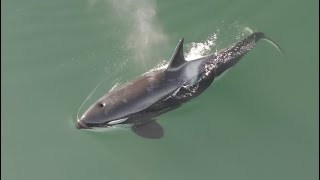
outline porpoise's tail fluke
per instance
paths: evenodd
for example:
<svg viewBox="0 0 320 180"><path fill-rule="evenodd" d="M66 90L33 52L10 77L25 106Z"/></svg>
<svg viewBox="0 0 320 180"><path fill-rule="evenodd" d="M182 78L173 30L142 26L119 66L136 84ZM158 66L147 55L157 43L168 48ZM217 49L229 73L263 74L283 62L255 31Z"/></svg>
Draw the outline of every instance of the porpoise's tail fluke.
<svg viewBox="0 0 320 180"><path fill-rule="evenodd" d="M259 40L265 40L272 44L282 55L284 53L281 49L274 41L267 37L265 35L263 32L253 32L252 34L235 44L219 52L219 56L222 58L215 59L213 60L216 67L215 70L215 76L219 76L228 69L235 65L244 55L252 49Z"/></svg>
<svg viewBox="0 0 320 180"><path fill-rule="evenodd" d="M277 43L276 43L271 39L267 37L264 33L260 32L254 32L256 33L252 33L256 36L256 42L261 39L262 40L264 40L268 42L272 45L283 55L283 51Z"/></svg>

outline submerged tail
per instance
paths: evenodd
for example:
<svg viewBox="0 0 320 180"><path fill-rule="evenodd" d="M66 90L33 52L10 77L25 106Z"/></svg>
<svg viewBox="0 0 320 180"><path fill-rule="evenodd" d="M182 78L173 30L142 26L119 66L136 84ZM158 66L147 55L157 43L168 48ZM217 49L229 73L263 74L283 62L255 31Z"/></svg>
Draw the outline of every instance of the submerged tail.
<svg viewBox="0 0 320 180"><path fill-rule="evenodd" d="M215 75L218 76L220 75L228 69L235 65L244 55L252 49L259 40L265 40L272 44L282 55L284 53L281 49L274 41L267 37L265 35L263 32L255 32L250 35L244 39L237 43L219 52L217 56L213 63L215 66Z"/></svg>
<svg viewBox="0 0 320 180"><path fill-rule="evenodd" d="M255 36L256 42L260 40L264 40L268 42L272 45L282 54L283 54L283 51L278 44L271 39L265 36L266 35L262 32L255 32L250 36Z"/></svg>

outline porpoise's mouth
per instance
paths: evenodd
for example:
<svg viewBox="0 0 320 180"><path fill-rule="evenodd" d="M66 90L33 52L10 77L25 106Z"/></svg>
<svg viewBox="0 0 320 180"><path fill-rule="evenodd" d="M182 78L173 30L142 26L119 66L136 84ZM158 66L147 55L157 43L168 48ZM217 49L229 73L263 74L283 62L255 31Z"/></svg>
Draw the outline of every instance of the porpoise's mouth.
<svg viewBox="0 0 320 180"><path fill-rule="evenodd" d="M90 127L88 126L83 122L79 120L78 119L76 126L77 129L90 129Z"/></svg>

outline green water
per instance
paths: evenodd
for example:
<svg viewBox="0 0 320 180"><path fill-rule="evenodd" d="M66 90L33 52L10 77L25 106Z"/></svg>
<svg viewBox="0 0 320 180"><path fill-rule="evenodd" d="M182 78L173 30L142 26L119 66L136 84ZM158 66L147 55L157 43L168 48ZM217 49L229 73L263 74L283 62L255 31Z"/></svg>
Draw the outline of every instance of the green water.
<svg viewBox="0 0 320 180"><path fill-rule="evenodd" d="M166 179L273 180L311 180L318 179L318 99L319 47L318 0L284 0L260 1L254 0L194 1L190 0L168 1L127 0L121 1L101 0L69 1L3 0L1 5L1 66L1 178L8 180L25 179L29 180L60 179L72 180L99 179L162 180ZM89 93L101 80L106 79L105 83L96 91L85 107L104 94L117 82L123 82L147 71L158 64L164 59L169 59L179 39L185 37L186 47L192 42L202 42L214 33L220 32L218 39L218 49L236 41L237 31L249 27L266 33L281 45L285 53L282 57L270 44L262 41L233 68L199 97L186 104L181 108L161 116L158 120L165 130L164 138L157 140L144 139L133 134L130 130L116 129L106 132L92 132L75 129L77 109Z"/></svg>

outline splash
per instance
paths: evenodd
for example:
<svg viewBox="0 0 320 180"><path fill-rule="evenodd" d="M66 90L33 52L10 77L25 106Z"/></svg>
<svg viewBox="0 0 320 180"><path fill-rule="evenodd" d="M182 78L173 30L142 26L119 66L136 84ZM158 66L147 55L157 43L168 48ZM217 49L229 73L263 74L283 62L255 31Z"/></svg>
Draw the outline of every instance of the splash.
<svg viewBox="0 0 320 180"><path fill-rule="evenodd" d="M215 47L216 45L217 37L217 33L214 33L214 34L210 36L203 42L195 43L197 42L192 42L189 46L186 53L185 54L185 59L190 61L191 60L197 59L202 57L211 51L212 47Z"/></svg>
<svg viewBox="0 0 320 180"><path fill-rule="evenodd" d="M186 53L184 53L185 59L188 61L194 60L202 57L206 55L210 52L211 52L212 48L216 46L217 34L218 33L214 33L214 34L210 36L203 42L193 42L187 45L188 47L186 51ZM158 70L165 69L169 64L169 60L162 60L157 66L144 73L145 74Z"/></svg>
<svg viewBox="0 0 320 180"><path fill-rule="evenodd" d="M213 52L218 54L218 45L222 42L218 42L218 34L220 37L220 31L218 28L216 31L209 36L206 40L198 42L192 42L188 44L187 43L187 48L185 53L184 54L185 58L187 61L191 61L205 56ZM232 29L237 31L235 36L232 37L237 40L241 40L246 34L250 34L254 32L251 28L245 26L237 26ZM144 74L150 73L150 72L162 69L164 69L168 66L169 62L169 60L162 60L157 66L151 69L145 73Z"/></svg>
<svg viewBox="0 0 320 180"><path fill-rule="evenodd" d="M220 36L219 37L225 35L230 37L228 38L234 39L239 41L240 40L247 35L251 34L255 31L250 28L246 26L236 25L232 26L231 26L229 30L227 30L223 33L218 29L217 28L216 32L209 36L205 41L201 42L193 42L188 45L187 46L187 52L183 54L185 55L185 59L190 61L191 60L197 59L209 54L210 53L214 50L215 53L218 53L218 46L222 44L221 38L219 42L218 43L218 35ZM234 36L230 36L230 34L235 34L235 39Z"/></svg>

